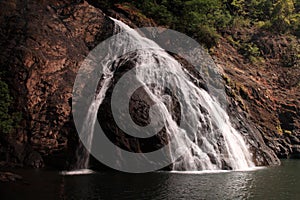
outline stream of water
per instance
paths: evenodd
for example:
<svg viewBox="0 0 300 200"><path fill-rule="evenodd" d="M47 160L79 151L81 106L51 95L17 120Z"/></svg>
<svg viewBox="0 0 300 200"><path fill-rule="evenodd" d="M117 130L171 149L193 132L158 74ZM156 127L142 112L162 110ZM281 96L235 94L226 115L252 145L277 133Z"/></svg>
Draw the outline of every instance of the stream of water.
<svg viewBox="0 0 300 200"><path fill-rule="evenodd" d="M173 164L173 170L186 171L211 170L220 170L226 167L235 170L248 169L255 166L253 162L251 154L243 138L239 132L233 128L226 112L216 100L205 90L196 86L191 79L187 71L184 71L182 66L171 56L157 45L155 42L144 37L124 23L118 20L111 18L115 23L115 33L121 32L126 33L116 37L114 42L107 52L109 58L114 57L110 55L136 46L138 49L132 57L123 57L123 61L130 59L135 61L135 68L134 75L140 85L142 85L149 96L155 103L155 112L151 119L153 130L161 125L156 119L162 118L162 125L171 139L170 144L170 154ZM87 115L83 123L82 131L87 139L86 147L88 151L91 149L98 109L104 98L107 90L111 81L114 76L114 72L117 67L113 67L104 58L101 62L103 68L104 78L101 88L89 107ZM175 88L175 95L180 98L181 107L185 110L181 113L181 117L185 123L180 126L176 123L169 109L170 105L167 95L164 94L164 88ZM81 169L88 168L89 157L89 153L81 153L78 160L77 169ZM129 122L119 122L119 124L126 124L123 130L127 128ZM133 133L135 129L131 129L125 133ZM147 132L144 127L140 132ZM125 104L120 102L118 108ZM127 88L120 88L121 92ZM123 86L129 84L128 80ZM119 115L124 115L124 113L119 113ZM124 110L126 113L126 104Z"/></svg>

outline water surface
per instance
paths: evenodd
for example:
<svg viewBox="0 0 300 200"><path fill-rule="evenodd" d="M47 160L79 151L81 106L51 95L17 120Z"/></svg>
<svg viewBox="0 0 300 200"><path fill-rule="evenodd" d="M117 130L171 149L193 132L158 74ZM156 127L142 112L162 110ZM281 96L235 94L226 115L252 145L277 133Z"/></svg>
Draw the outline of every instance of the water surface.
<svg viewBox="0 0 300 200"><path fill-rule="evenodd" d="M280 199L300 199L300 160L283 160L282 166L266 168L253 171L225 172L219 173L205 173L201 174L189 173L176 173L158 172L143 174L131 174L115 172L97 172L93 174L83 175L65 176L59 175L59 172L48 170L17 170L16 172L23 176L25 183L18 183L0 184L0 199L99 199L152 199L156 200L161 199Z"/></svg>

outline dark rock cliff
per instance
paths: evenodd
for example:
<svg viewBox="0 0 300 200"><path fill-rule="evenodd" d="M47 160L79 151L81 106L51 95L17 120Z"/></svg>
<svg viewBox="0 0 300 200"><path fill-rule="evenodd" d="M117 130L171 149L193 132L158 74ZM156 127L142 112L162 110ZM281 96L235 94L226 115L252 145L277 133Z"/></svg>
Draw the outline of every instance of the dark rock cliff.
<svg viewBox="0 0 300 200"><path fill-rule="evenodd" d="M111 35L113 28L112 24L103 13L86 2L71 1L1 1L1 22L0 37L1 44L0 63L1 67L9 72L6 78L15 100L15 109L23 114L19 127L13 132L2 145L2 160L38 167L43 165L40 154L44 157L45 161L49 160L47 155L56 155L58 159L65 160L61 155L67 155L66 151L68 146L76 145L76 132L72 123L71 108L71 99L73 83L80 63L94 46Z"/></svg>

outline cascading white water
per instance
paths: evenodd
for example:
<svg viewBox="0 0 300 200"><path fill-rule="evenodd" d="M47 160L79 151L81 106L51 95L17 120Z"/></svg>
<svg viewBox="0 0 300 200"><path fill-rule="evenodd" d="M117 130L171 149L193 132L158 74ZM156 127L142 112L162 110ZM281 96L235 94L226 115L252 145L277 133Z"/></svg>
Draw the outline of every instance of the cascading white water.
<svg viewBox="0 0 300 200"><path fill-rule="evenodd" d="M187 171L202 170L216 170L224 168L224 162L234 170L245 169L255 166L250 153L244 140L240 133L232 127L226 112L215 99L211 97L207 91L198 87L190 80L188 72L183 70L183 68L175 59L162 49L154 42L142 36L136 31L120 21L112 18L116 26L116 31L122 31L127 33L116 38L115 43L108 52L113 54L117 51L121 51L129 45L134 45L141 49L136 52L135 59L136 78L147 87L148 83L154 83L155 86L148 87L146 91L156 103L164 120L166 131L170 138L174 138L170 150L171 158L180 153L181 157L173 160L173 170ZM104 98L112 78L114 75L114 71L109 63L102 63L104 74L104 80L100 89L95 99L90 106L82 131L86 132L88 139L88 150L90 150L92 145L94 125L97 119L97 112ZM167 95L162 94L162 89L170 86L171 84L181 89L180 94L181 98L180 103L184 105L186 114L181 117L187 117L191 121L182 128L175 122L168 107L170 101ZM82 168L88 168L89 156L85 154L80 166ZM195 132L191 132L191 126L198 128ZM122 46L122 48L117 47Z"/></svg>

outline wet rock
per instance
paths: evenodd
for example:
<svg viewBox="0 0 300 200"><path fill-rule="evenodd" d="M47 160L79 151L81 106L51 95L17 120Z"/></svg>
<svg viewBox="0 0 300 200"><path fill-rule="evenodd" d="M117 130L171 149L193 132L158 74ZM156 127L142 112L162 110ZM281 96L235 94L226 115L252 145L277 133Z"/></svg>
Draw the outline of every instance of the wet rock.
<svg viewBox="0 0 300 200"><path fill-rule="evenodd" d="M24 165L35 168L40 168L44 167L44 163L43 159L39 153L35 151L32 151L25 159L24 163L26 164Z"/></svg>
<svg viewBox="0 0 300 200"><path fill-rule="evenodd" d="M98 120L102 129L108 138L116 145L125 150L138 153L139 152L151 152L160 149L168 143L168 138L164 128L155 135L148 138L137 138L130 135L123 131L116 122L111 109L111 97L115 86L119 80L126 72L134 67L134 64L132 60L130 60L123 63L116 71L112 82L106 93L106 95L102 103L99 108L98 113ZM138 125L142 127L147 125L150 123L149 110L150 106L154 104L154 102L148 94L143 87L141 87L135 91L131 97L123 97L124 103L120 104L125 105L126 98L130 99L129 108L129 113L133 121ZM127 119L119 115L121 122L127 123ZM174 118L177 119L179 118L178 113L174 112ZM134 131L138 132L141 130L137 129ZM134 55L132 55L134 60Z"/></svg>
<svg viewBox="0 0 300 200"><path fill-rule="evenodd" d="M22 180L22 177L19 175L9 172L0 172L0 182L12 182Z"/></svg>
<svg viewBox="0 0 300 200"><path fill-rule="evenodd" d="M292 153L290 157L291 158L295 158L300 159L300 145L292 145L291 149L292 147Z"/></svg>
<svg viewBox="0 0 300 200"><path fill-rule="evenodd" d="M227 161L222 160L222 169L225 170L232 170L232 167L225 162Z"/></svg>
<svg viewBox="0 0 300 200"><path fill-rule="evenodd" d="M288 136L290 140L291 144L300 144L300 140L298 135L298 138L296 135L290 134Z"/></svg>

